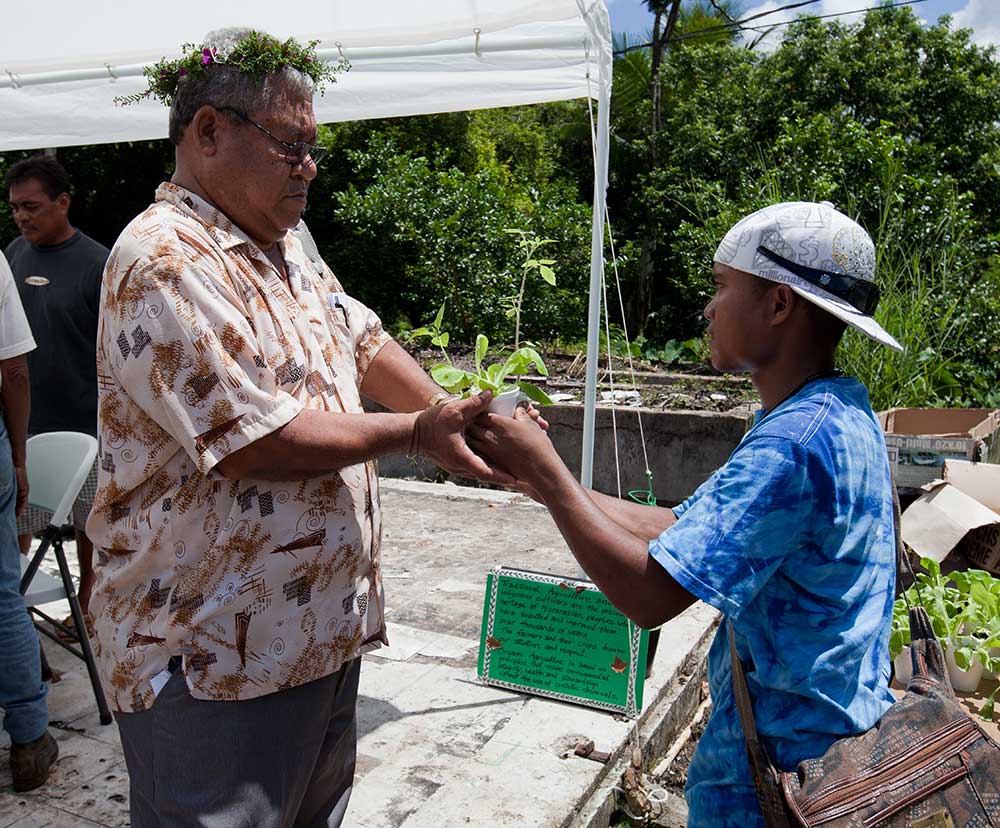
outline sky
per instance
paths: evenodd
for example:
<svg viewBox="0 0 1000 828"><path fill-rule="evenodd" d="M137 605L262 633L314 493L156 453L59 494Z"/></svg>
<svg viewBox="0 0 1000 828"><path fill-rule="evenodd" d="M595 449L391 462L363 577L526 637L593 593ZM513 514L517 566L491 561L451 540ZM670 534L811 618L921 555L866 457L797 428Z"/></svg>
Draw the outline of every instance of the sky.
<svg viewBox="0 0 1000 828"><path fill-rule="evenodd" d="M935 22L940 15L951 14L954 19L954 25L973 29L975 41L984 44L1000 44L1000 15L996 11L997 0L924 0L913 5L912 9L922 21ZM641 0L606 0L610 15L612 28L616 32L625 32L642 36L647 34L652 26L652 17ZM804 13L821 14L840 14L877 5L877 0L816 0L809 6L760 18L761 21L776 22L793 19L795 15ZM741 0L741 18L776 9L787 4L791 0ZM859 15L849 15L842 18L846 21L857 19Z"/></svg>

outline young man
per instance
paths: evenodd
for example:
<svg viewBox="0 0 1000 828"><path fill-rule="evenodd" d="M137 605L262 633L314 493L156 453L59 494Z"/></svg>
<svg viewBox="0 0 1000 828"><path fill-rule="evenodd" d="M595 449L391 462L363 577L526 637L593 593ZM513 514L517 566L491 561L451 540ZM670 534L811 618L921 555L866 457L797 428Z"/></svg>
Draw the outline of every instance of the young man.
<svg viewBox="0 0 1000 828"><path fill-rule="evenodd" d="M53 156L39 155L14 163L5 175L13 217L22 235L7 246L6 252L26 316L39 347L28 356L31 379L32 407L29 434L68 430L97 435L96 339L102 274L109 250L70 224L71 182L67 172ZM92 567L93 547L84 530L96 489L96 461L72 510L80 570L79 603L86 615L94 578ZM29 505L17 523L22 552L27 552L34 532L44 529L52 515ZM72 617L62 623L72 625Z"/></svg>
<svg viewBox="0 0 1000 828"><path fill-rule="evenodd" d="M776 204L746 217L729 231L716 252L713 271L716 293L707 307L712 363L719 370L750 373L764 409L730 459L685 502L673 510L632 504L583 489L562 464L544 433L526 419L483 418L470 432L470 445L508 471L547 506L586 573L623 613L645 627L659 626L700 598L725 614L709 655L713 713L690 766L687 790L690 826L763 826L733 695L728 630L732 626L739 656L745 664L757 727L771 758L784 770L824 752L835 739L869 729L890 705L888 639L895 573L891 481L883 436L862 383L834 369L834 351L847 324L880 343L902 349L875 321L874 248L867 232L827 203Z"/></svg>

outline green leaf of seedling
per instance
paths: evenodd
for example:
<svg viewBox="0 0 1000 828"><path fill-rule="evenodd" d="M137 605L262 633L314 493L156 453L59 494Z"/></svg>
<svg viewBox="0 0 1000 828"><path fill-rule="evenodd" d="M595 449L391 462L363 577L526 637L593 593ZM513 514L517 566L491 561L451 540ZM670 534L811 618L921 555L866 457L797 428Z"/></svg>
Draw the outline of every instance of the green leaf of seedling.
<svg viewBox="0 0 1000 828"><path fill-rule="evenodd" d="M540 258L539 263L543 265L550 265L555 264L555 260L545 259L541 259Z"/></svg>
<svg viewBox="0 0 1000 828"><path fill-rule="evenodd" d="M552 404L551 398L541 389L532 383L525 381L521 381L516 384L526 396L533 401L541 405L547 406Z"/></svg>
<svg viewBox="0 0 1000 828"><path fill-rule="evenodd" d="M430 373L435 382L436 382L451 393L460 393L466 389L475 379L475 375L473 375L447 364L440 364L432 367Z"/></svg>
<svg viewBox="0 0 1000 828"><path fill-rule="evenodd" d="M436 315L434 323L434 327L439 330L443 319L443 315L445 310L446 299L442 304Z"/></svg>
<svg viewBox="0 0 1000 828"><path fill-rule="evenodd" d="M972 652L970 648L966 647L959 647L954 650L954 657L956 665L963 671L968 671L972 664Z"/></svg>
<svg viewBox="0 0 1000 828"><path fill-rule="evenodd" d="M406 337L409 342L420 337L429 336L433 335L431 331L426 327L421 327L410 331Z"/></svg>
<svg viewBox="0 0 1000 828"><path fill-rule="evenodd" d="M494 388L499 387L509 372L505 372L506 363L499 363L489 366L486 370L486 378Z"/></svg>
<svg viewBox="0 0 1000 828"><path fill-rule="evenodd" d="M544 280L551 286L555 286L556 282L555 272L549 267L544 265L539 265L539 273Z"/></svg>
<svg viewBox="0 0 1000 828"><path fill-rule="evenodd" d="M433 345L443 348L447 348L450 338L449 332L443 332L432 338L431 341Z"/></svg>
<svg viewBox="0 0 1000 828"><path fill-rule="evenodd" d="M523 267L527 268L539 266L540 263L534 259L529 259L524 263Z"/></svg>
<svg viewBox="0 0 1000 828"><path fill-rule="evenodd" d="M998 693L1000 693L1000 688L997 688L987 699L980 711L980 717L987 721L995 721L995 704Z"/></svg>
<svg viewBox="0 0 1000 828"><path fill-rule="evenodd" d="M512 308L505 311L505 316L507 319L511 319L516 318L517 312L516 308Z"/></svg>
<svg viewBox="0 0 1000 828"><path fill-rule="evenodd" d="M481 391L489 390L496 396L501 392L500 384L492 381L481 374L476 376L473 382L474 387Z"/></svg>
<svg viewBox="0 0 1000 828"><path fill-rule="evenodd" d="M482 361L487 352L488 346L488 338L484 335L478 334L476 338L475 353L475 365L477 372L482 372Z"/></svg>
<svg viewBox="0 0 1000 828"><path fill-rule="evenodd" d="M505 366L507 368L506 375L526 373L533 364L538 373L543 376L549 376L543 360L537 351L531 347L525 346L520 348L509 357Z"/></svg>

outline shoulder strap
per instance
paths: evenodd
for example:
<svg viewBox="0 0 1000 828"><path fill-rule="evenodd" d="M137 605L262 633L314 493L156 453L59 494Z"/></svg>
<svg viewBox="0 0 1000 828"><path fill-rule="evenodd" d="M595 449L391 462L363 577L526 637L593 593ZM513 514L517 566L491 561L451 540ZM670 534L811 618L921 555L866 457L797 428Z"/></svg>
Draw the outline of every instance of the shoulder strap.
<svg viewBox="0 0 1000 828"><path fill-rule="evenodd" d="M791 828L788 817L777 771L769 758L757 732L750 697L743 666L736 650L732 622L727 620L728 633L732 663L732 678L736 705L744 735L750 767L761 809L767 828Z"/></svg>

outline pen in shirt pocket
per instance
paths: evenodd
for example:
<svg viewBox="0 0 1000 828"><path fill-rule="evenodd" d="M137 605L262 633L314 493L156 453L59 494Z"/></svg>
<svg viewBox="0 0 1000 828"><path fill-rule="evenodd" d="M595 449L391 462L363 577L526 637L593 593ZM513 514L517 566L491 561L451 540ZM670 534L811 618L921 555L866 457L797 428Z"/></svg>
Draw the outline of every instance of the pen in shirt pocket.
<svg viewBox="0 0 1000 828"><path fill-rule="evenodd" d="M328 296L328 301L331 311L336 315L338 310L343 313L345 324L349 325L349 317L346 305L341 301L347 296L342 293L330 293Z"/></svg>

